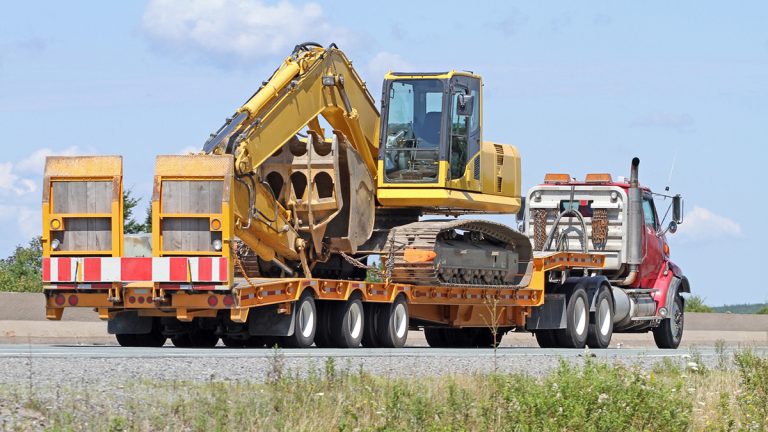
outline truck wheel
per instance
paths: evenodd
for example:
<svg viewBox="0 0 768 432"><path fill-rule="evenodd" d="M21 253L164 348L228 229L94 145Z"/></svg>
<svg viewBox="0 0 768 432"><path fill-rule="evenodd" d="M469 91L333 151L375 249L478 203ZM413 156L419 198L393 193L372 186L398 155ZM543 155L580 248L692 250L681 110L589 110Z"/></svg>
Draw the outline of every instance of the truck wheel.
<svg viewBox="0 0 768 432"><path fill-rule="evenodd" d="M244 346L247 348L264 348L265 346L265 338L261 336L251 336L244 340Z"/></svg>
<svg viewBox="0 0 768 432"><path fill-rule="evenodd" d="M548 330L536 330L534 333L538 344L540 348L554 348L558 347L557 339L555 334L555 330Z"/></svg>
<svg viewBox="0 0 768 432"><path fill-rule="evenodd" d="M362 302L359 298L355 297L345 302L340 302L336 304L330 316L330 334L333 345L339 348L354 348L359 346L362 339L364 327L364 311Z"/></svg>
<svg viewBox="0 0 768 432"><path fill-rule="evenodd" d="M671 310L669 312L669 318L664 319L659 326L653 329L653 334L655 342L658 348L665 349L674 349L678 348L682 338L684 326L684 307L682 298L676 294Z"/></svg>
<svg viewBox="0 0 768 432"><path fill-rule="evenodd" d="M472 345L479 348L493 348L498 346L501 341L503 334L500 329L497 332L495 339L492 330L489 328L480 328L476 330L474 337L474 342Z"/></svg>
<svg viewBox="0 0 768 432"><path fill-rule="evenodd" d="M292 335L283 338L283 345L290 348L304 348L309 347L313 344L317 328L317 313L314 300L309 290L301 295L299 301L295 304L294 323L294 331Z"/></svg>
<svg viewBox="0 0 768 432"><path fill-rule="evenodd" d="M578 288L571 291L567 299L566 312L566 329L555 330L556 338L559 346L566 348L583 348L586 344L589 325L589 311L586 291L582 288Z"/></svg>
<svg viewBox="0 0 768 432"><path fill-rule="evenodd" d="M115 334L115 337L119 345L123 347L135 347L139 346L137 336L139 335L133 334Z"/></svg>
<svg viewBox="0 0 768 432"><path fill-rule="evenodd" d="M609 292L607 288L601 287L598 292L595 302L596 308L594 315L594 320L590 320L588 334L587 345L592 348L598 348L603 349L608 347L612 338L613 328L613 320L614 314L612 300Z"/></svg>
<svg viewBox="0 0 768 432"><path fill-rule="evenodd" d="M220 339L224 345L229 348L242 348L246 347L246 339L242 338L236 338L228 336L224 336Z"/></svg>
<svg viewBox="0 0 768 432"><path fill-rule="evenodd" d="M380 304L376 324L376 336L378 340L378 345L387 348L400 348L404 346L406 342L408 334L409 316L408 307L404 296L399 295L392 304Z"/></svg>
<svg viewBox="0 0 768 432"><path fill-rule="evenodd" d="M429 346L435 348L443 348L448 346L445 336L444 328L436 327L424 327L424 332L425 338Z"/></svg>
<svg viewBox="0 0 768 432"><path fill-rule="evenodd" d="M191 347L200 348L211 348L215 347L220 337L216 336L214 330L200 329L192 329L188 335Z"/></svg>
<svg viewBox="0 0 768 432"><path fill-rule="evenodd" d="M319 348L328 348L333 346L330 330L330 319L333 312L334 306L333 302L327 301L316 302L317 317L317 328L314 339L315 346Z"/></svg>
<svg viewBox="0 0 768 432"><path fill-rule="evenodd" d="M189 333L185 333L173 336L172 335L171 340L172 344L176 347L184 348L188 348L193 346L190 338Z"/></svg>
<svg viewBox="0 0 768 432"><path fill-rule="evenodd" d="M389 306L385 304L373 303L364 303L365 324L363 332L362 345L367 348L377 348L381 346L379 343L378 332L378 322L380 314L384 313L384 306Z"/></svg>

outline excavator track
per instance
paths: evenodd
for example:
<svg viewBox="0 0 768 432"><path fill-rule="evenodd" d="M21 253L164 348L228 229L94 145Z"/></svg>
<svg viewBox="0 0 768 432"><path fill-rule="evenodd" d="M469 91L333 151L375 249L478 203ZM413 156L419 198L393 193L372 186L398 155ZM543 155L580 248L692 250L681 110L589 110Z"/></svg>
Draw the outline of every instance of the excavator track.
<svg viewBox="0 0 768 432"><path fill-rule="evenodd" d="M390 231L385 256L394 261L385 265L394 282L418 285L466 287L517 288L528 284L532 268L532 247L527 237L503 224L481 220L434 220L416 222L394 228Z"/></svg>

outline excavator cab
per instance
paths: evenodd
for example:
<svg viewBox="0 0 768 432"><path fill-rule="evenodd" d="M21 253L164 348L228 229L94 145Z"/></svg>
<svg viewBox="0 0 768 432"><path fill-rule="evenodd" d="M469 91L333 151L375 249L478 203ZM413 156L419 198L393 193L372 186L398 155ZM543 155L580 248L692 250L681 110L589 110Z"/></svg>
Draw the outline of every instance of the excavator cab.
<svg viewBox="0 0 768 432"><path fill-rule="evenodd" d="M481 78L471 73L452 71L436 73L387 73L383 88L379 156L378 198L383 205L389 207L424 207L463 212L467 210L498 212L514 212L520 206L520 187L519 157L515 148L511 146L482 142Z"/></svg>

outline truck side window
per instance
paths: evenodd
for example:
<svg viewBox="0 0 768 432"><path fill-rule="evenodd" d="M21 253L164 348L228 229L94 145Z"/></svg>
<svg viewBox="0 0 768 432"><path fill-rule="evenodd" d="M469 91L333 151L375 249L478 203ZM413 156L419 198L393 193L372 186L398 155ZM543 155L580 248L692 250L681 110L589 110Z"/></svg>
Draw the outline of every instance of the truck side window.
<svg viewBox="0 0 768 432"><path fill-rule="evenodd" d="M643 200L643 209L645 224L650 227L654 229L658 229L658 226L656 217L655 208L652 198L644 195Z"/></svg>

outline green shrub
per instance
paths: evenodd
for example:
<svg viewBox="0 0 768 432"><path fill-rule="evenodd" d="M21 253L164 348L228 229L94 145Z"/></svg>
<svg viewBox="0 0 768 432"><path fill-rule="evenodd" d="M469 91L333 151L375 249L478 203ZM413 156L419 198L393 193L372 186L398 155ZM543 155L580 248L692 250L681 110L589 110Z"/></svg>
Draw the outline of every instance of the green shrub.
<svg viewBox="0 0 768 432"><path fill-rule="evenodd" d="M739 372L741 384L741 392L738 397L738 402L742 415L742 427L747 430L758 430L763 431L768 430L768 358L760 358L750 350L735 354L735 362Z"/></svg>
<svg viewBox="0 0 768 432"><path fill-rule="evenodd" d="M14 253L7 258L0 260L0 291L21 292L42 292L42 258L41 237L34 237L26 247L20 245L16 247Z"/></svg>
<svg viewBox="0 0 768 432"><path fill-rule="evenodd" d="M685 299L685 312L697 312L710 313L714 312L713 307L707 306L704 302L705 299L701 297L696 295L692 295Z"/></svg>
<svg viewBox="0 0 768 432"><path fill-rule="evenodd" d="M761 309L756 312L758 314L767 314L768 316L768 303L761 308Z"/></svg>

